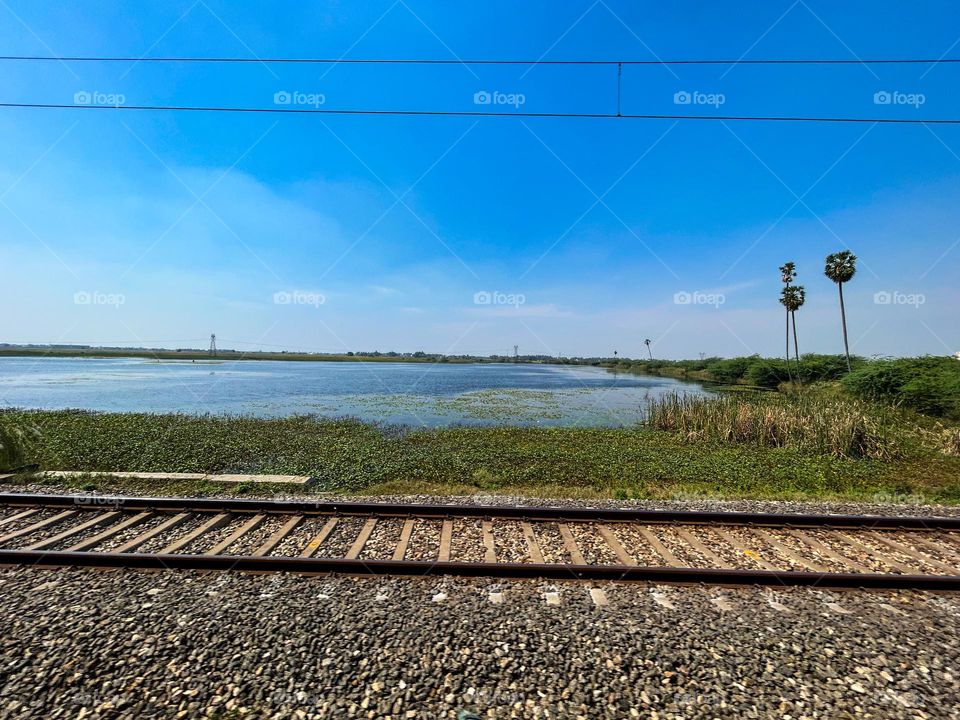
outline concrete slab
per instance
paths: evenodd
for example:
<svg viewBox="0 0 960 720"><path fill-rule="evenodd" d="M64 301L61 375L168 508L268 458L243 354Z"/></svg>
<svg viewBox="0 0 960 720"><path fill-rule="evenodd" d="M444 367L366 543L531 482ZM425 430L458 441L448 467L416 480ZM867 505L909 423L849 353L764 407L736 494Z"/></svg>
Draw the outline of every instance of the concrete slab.
<svg viewBox="0 0 960 720"><path fill-rule="evenodd" d="M590 591L590 596L594 604L598 606L605 606L609 604L609 600L604 590L600 588L592 588Z"/></svg>
<svg viewBox="0 0 960 720"><path fill-rule="evenodd" d="M212 474L204 476L204 479L214 482L235 483L243 483L247 482L256 483L271 483L284 484L307 485L312 479L308 476L285 475L269 474L255 475L245 474Z"/></svg>
<svg viewBox="0 0 960 720"><path fill-rule="evenodd" d="M40 474L46 477L63 478L86 476L90 475L94 476L121 477L141 479L180 480L204 480L207 476L203 473L173 473L151 472L122 472L100 471L45 471Z"/></svg>
<svg viewBox="0 0 960 720"><path fill-rule="evenodd" d="M308 476L265 474L261 475L247 474L216 474L194 473L144 472L99 472L77 471L47 471L40 473L44 476L56 478L78 477L86 475L155 480L186 481L204 481L237 484L241 483L303 485L308 485L312 479Z"/></svg>

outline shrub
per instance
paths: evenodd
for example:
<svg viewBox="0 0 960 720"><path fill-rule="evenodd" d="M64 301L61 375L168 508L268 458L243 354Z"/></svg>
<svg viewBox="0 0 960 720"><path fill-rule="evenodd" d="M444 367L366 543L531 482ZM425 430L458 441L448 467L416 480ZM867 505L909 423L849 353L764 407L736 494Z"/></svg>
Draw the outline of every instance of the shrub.
<svg viewBox="0 0 960 720"><path fill-rule="evenodd" d="M746 357L727 359L721 359L715 360L705 367L713 380L725 383L735 383L745 378L747 371L757 358L757 356Z"/></svg>
<svg viewBox="0 0 960 720"><path fill-rule="evenodd" d="M781 360L762 360L758 358L746 371L745 379L749 384L761 387L774 388L785 382L789 381L791 376L788 370L786 362Z"/></svg>
<svg viewBox="0 0 960 720"><path fill-rule="evenodd" d="M841 379L848 372L844 356L838 355L804 354L801 358L799 369L799 377L801 381L807 383L836 380ZM856 368L862 366L866 361L859 357L851 357L851 365ZM792 368L796 371L796 364Z"/></svg>
<svg viewBox="0 0 960 720"><path fill-rule="evenodd" d="M929 415L960 419L960 363L951 357L923 357L873 361L858 368L843 379L843 388L860 399L899 404Z"/></svg>

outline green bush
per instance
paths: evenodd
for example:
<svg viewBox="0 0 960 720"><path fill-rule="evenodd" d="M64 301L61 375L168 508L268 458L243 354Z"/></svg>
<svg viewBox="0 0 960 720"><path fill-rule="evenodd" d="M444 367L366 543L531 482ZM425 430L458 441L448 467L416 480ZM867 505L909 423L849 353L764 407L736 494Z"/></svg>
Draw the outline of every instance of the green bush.
<svg viewBox="0 0 960 720"><path fill-rule="evenodd" d="M777 360L756 358L754 362L747 368L744 378L749 384L769 388L775 388L781 384L790 380L791 376L785 360Z"/></svg>
<svg viewBox="0 0 960 720"><path fill-rule="evenodd" d="M799 377L801 381L807 383L838 380L848 374L845 357L840 355L805 354L801 356L801 360L799 368ZM861 366L866 362L863 358L851 357L851 364L855 369ZM792 367L792 371L796 372L796 363Z"/></svg>
<svg viewBox="0 0 960 720"><path fill-rule="evenodd" d="M709 364L705 368L712 378L718 382L729 383L735 383L745 378L747 371L757 358L755 355L751 357L745 357L729 359L719 359L715 360Z"/></svg>
<svg viewBox="0 0 960 720"><path fill-rule="evenodd" d="M960 363L951 357L929 357L880 360L866 363L845 377L842 382L844 389L862 399L899 404L925 414L956 419L960 419Z"/></svg>

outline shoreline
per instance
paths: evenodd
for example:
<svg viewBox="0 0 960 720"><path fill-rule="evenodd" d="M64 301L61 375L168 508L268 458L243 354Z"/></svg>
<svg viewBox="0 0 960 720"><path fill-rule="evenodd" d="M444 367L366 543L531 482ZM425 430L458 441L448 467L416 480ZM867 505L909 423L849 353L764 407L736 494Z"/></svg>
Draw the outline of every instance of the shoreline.
<svg viewBox="0 0 960 720"><path fill-rule="evenodd" d="M215 355L200 349L186 349L182 350L141 348L137 349L77 348L0 348L0 358L11 357L22 357L70 359L131 359L176 360L243 361L263 361L267 360L301 362L390 362L424 364L525 364L593 366L589 363L542 359L489 358L452 356L429 353L419 358L409 354L352 355L335 353L328 354L271 352L265 351L238 351L218 349Z"/></svg>

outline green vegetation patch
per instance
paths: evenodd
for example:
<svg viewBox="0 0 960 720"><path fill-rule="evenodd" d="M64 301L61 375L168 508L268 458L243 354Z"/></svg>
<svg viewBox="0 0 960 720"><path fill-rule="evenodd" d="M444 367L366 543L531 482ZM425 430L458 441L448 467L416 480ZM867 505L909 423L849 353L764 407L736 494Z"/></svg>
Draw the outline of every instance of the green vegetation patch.
<svg viewBox="0 0 960 720"><path fill-rule="evenodd" d="M868 400L889 402L912 408L924 414L960 420L960 360L944 357L921 357L892 360L878 360L860 366L842 380L843 388L855 396Z"/></svg>
<svg viewBox="0 0 960 720"><path fill-rule="evenodd" d="M960 420L960 361L951 357L928 357L870 360L851 356L851 371L847 372L845 356L808 354L801 356L799 363L792 360L788 368L787 360L754 356L725 359L707 358L700 360L630 360L604 364L608 368L620 371L659 375L686 379L773 389L789 387L798 380L802 385L838 381L850 395L861 400L881 402L912 409L931 416Z"/></svg>
<svg viewBox="0 0 960 720"><path fill-rule="evenodd" d="M318 479L313 491L365 493L465 493L490 492L548 497L674 498L679 497L832 498L869 499L909 496L931 501L960 502L960 458L918 447L893 460L838 457L804 448L728 442L708 437L692 442L676 432L647 429L480 427L460 427L419 430L305 416L275 419L240 417L99 413L75 411L0 412L3 422L38 428L40 439L29 454L42 468L93 471L136 471L269 473L312 475ZM90 479L84 489L121 489L122 482ZM177 486L176 492L213 493L209 483L190 488ZM175 491L167 484L157 483L156 490Z"/></svg>

